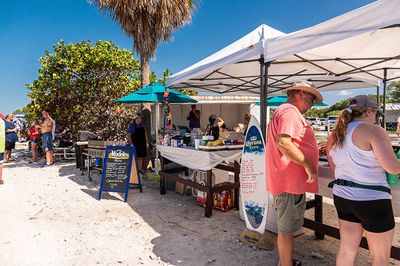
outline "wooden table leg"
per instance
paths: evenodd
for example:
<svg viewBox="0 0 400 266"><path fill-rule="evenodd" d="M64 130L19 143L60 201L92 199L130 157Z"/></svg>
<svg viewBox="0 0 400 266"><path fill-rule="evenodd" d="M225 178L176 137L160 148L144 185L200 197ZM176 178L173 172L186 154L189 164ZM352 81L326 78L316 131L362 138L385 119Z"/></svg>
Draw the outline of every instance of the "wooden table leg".
<svg viewBox="0 0 400 266"><path fill-rule="evenodd" d="M236 161L234 161L234 166L235 170L234 175L234 181L235 183L239 183L240 181L240 164ZM239 188L236 188L234 191L234 207L237 209L239 209Z"/></svg>
<svg viewBox="0 0 400 266"><path fill-rule="evenodd" d="M314 217L315 222L323 223L323 197L319 195L315 194L314 196L316 204L314 210L314 211L315 219ZM316 239L320 240L324 239L324 234L321 233L317 231L315 231L315 235Z"/></svg>
<svg viewBox="0 0 400 266"><path fill-rule="evenodd" d="M161 169L160 174L160 194L165 194L166 192L166 178L163 174L163 173L165 166L165 161L163 157L161 155L160 161L160 165Z"/></svg>
<svg viewBox="0 0 400 266"><path fill-rule="evenodd" d="M213 199L212 186L212 170L208 170L207 173L207 182L206 187L207 185L207 190L206 192L207 194L205 212L205 216L209 218L210 217L212 216Z"/></svg>

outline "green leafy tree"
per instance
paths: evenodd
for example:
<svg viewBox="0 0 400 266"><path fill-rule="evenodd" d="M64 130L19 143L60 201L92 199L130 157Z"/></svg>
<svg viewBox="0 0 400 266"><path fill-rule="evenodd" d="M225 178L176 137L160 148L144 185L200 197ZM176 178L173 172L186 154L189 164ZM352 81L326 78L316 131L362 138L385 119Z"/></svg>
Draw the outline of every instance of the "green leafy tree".
<svg viewBox="0 0 400 266"><path fill-rule="evenodd" d="M400 101L400 81L395 81L397 82L391 82L387 88L388 95L391 102L399 103Z"/></svg>
<svg viewBox="0 0 400 266"><path fill-rule="evenodd" d="M132 52L126 49L122 50L111 42L100 41L95 44L83 41L75 44L66 44L61 40L57 45L53 45L53 52L45 51L45 56L39 59L41 65L37 79L27 86L30 103L23 110L29 118L41 119L41 111L48 110L50 114L56 121L57 131L69 138L77 139L79 130L87 130L95 133L106 139L118 139L125 138L127 125L130 117L136 112L137 108L128 107L115 103L116 100L140 88L140 65L133 57Z"/></svg>
<svg viewBox="0 0 400 266"><path fill-rule="evenodd" d="M307 117L326 117L332 115L339 115L341 111L347 107L349 103L349 102L352 97L349 98L341 101L340 101L331 106L327 108L322 108L318 109L314 108L309 110L306 114ZM386 103L388 103L397 102L395 97L399 97L400 100L400 82L396 83L398 84L391 83L389 87L388 88L388 94L386 99ZM379 95L379 101L382 106L383 100L384 100L382 95ZM376 95L372 94L368 95L372 97L376 100Z"/></svg>
<svg viewBox="0 0 400 266"><path fill-rule="evenodd" d="M326 117L332 115L339 115L341 110L345 109L348 105L349 100L350 98L343 100L338 102L331 106L327 108L322 108L318 109L314 108L309 110L306 114L307 117L321 117L319 118Z"/></svg>
<svg viewBox="0 0 400 266"><path fill-rule="evenodd" d="M168 78L171 74L171 72L167 69L163 71L163 76L162 78L158 78L156 74L157 73L151 72L150 75L150 82L158 82L162 84L165 84L166 82L167 76ZM179 89L178 90L179 92L185 94L189 96L193 96L198 95L198 92L189 90Z"/></svg>

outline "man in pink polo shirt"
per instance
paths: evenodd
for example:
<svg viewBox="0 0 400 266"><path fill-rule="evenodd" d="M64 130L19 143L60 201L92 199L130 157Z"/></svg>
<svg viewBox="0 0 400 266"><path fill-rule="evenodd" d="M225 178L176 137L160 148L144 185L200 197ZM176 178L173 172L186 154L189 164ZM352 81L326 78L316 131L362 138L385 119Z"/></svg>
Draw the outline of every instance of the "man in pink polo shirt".
<svg viewBox="0 0 400 266"><path fill-rule="evenodd" d="M322 102L322 96L312 83L305 81L295 82L293 86L283 90L288 96L287 102L278 107L274 113L268 127L268 131L266 148L267 152L266 167L267 188L274 196L274 202L278 217L278 236L277 243L280 261L281 266L301 265L301 262L293 259L294 246L293 241L295 232L303 226L306 203L305 192L318 193L317 177L318 161L318 150L317 143L314 132L303 116L314 104Z"/></svg>

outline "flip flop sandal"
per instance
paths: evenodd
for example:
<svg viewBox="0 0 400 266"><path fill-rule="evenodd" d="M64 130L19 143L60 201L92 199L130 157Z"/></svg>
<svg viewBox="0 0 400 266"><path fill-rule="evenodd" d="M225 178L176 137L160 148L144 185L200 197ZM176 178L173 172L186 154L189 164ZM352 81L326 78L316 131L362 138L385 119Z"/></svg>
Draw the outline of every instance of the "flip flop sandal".
<svg viewBox="0 0 400 266"><path fill-rule="evenodd" d="M293 259L292 262L293 262L293 266L301 266L302 265L301 261L297 259Z"/></svg>

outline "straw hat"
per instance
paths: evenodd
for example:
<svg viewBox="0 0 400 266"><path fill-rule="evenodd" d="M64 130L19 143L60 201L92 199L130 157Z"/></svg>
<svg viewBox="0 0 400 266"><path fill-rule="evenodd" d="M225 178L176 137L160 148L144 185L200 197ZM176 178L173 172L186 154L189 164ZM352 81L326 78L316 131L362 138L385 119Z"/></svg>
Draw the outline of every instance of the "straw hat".
<svg viewBox="0 0 400 266"><path fill-rule="evenodd" d="M323 100L323 98L319 91L316 88L311 82L305 81L296 81L293 86L290 87L283 90L282 92L287 94L288 91L293 90L299 90L307 92L314 95L316 97L315 100L314 104L317 104L322 102Z"/></svg>

